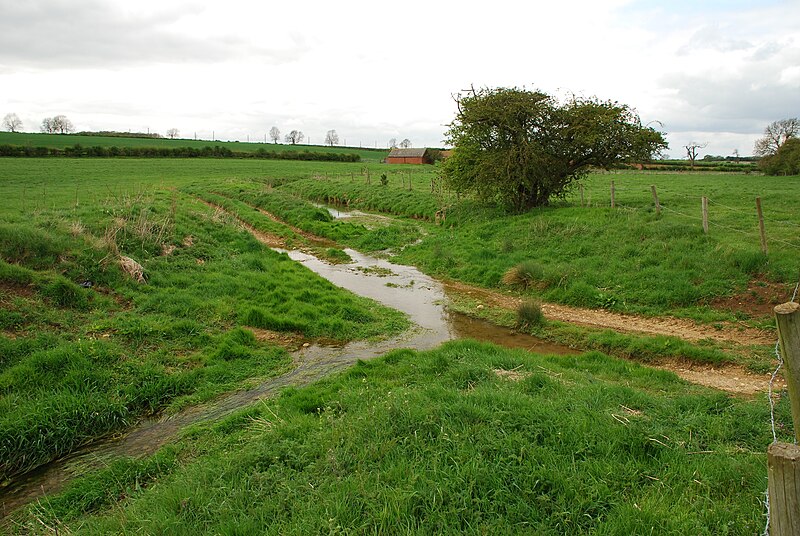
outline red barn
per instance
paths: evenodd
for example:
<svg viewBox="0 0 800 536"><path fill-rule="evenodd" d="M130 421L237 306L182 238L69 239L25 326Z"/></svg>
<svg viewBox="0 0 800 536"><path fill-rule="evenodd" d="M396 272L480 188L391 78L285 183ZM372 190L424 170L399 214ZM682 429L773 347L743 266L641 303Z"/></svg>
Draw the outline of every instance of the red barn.
<svg viewBox="0 0 800 536"><path fill-rule="evenodd" d="M428 148L393 148L386 158L385 162L389 164L433 164L433 159Z"/></svg>

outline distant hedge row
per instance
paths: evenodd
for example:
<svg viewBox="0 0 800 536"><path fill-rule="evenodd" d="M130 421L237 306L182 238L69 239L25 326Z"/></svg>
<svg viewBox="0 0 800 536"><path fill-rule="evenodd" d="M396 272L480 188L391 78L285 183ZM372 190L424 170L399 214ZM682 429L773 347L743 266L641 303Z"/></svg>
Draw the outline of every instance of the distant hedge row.
<svg viewBox="0 0 800 536"><path fill-rule="evenodd" d="M252 152L233 151L225 147L219 146L206 146L201 148L185 147L168 148L148 147L103 147L99 146L85 147L78 144L63 149L43 147L17 146L5 144L0 146L0 157L99 157L103 158L116 157L161 158L246 158L290 160L351 162L358 162L362 159L358 154L315 151L272 151L262 148Z"/></svg>
<svg viewBox="0 0 800 536"><path fill-rule="evenodd" d="M693 168L689 161L668 161L639 164L619 164L615 169L641 170L652 171L689 171L750 173L759 169L753 161L748 161L740 163L710 161L696 161Z"/></svg>

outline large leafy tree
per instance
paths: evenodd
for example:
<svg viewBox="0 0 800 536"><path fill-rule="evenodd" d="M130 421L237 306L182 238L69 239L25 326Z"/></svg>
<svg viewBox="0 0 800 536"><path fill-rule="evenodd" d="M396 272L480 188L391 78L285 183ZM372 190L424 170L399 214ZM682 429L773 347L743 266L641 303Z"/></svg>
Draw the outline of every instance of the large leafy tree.
<svg viewBox="0 0 800 536"><path fill-rule="evenodd" d="M573 183L581 178L593 167L606 168L619 162L648 160L667 146L662 133L643 125L633 108L615 102L574 97L563 103L542 92L514 88L479 89L457 98L458 112L447 133L447 142L454 147L452 155L443 165L443 177L448 184L459 191L476 193L481 199L501 202L519 211L548 204L551 199L563 195Z"/></svg>
<svg viewBox="0 0 800 536"><path fill-rule="evenodd" d="M767 175L796 175L800 174L800 139L791 136L780 145L775 154L764 156L758 163Z"/></svg>

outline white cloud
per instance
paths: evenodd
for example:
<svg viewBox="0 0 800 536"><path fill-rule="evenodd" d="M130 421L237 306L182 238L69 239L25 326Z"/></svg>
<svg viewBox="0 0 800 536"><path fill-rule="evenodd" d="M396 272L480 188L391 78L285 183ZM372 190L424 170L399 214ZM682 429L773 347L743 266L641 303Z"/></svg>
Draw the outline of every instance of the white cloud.
<svg viewBox="0 0 800 536"><path fill-rule="evenodd" d="M693 2L681 0L668 4L648 0L603 2L575 0L553 3L496 1L489 5L450 1L387 3L359 1L258 3L236 0L137 1L0 0L0 113L17 112L32 130L44 116L66 112L79 129L164 130L171 127L210 138L212 129L218 138L257 139L274 124L284 131L299 127L316 143L332 127L350 144L384 145L390 137L408 137L418 145L439 145L456 108L451 95L468 86L524 86L554 93L574 92L622 101L637 108L644 121L661 120L677 147L690 140L683 138L695 132L707 134L710 151L726 155L733 136L744 154L766 124L780 118L797 116L800 43L794 21L800 20L800 4L789 1L751 8L746 2Z"/></svg>

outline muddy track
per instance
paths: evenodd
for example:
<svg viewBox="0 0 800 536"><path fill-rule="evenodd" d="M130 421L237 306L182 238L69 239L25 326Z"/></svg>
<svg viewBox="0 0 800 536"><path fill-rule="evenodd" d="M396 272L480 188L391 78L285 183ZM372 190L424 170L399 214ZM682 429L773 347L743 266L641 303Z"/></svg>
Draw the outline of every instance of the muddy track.
<svg viewBox="0 0 800 536"><path fill-rule="evenodd" d="M671 317L645 317L616 313L604 310L582 308L543 302L541 306L546 318L578 325L600 329L610 329L624 333L671 336L694 342L709 339L714 341L732 343L745 346L756 345L770 345L775 343L776 335L772 332L755 329L748 326L729 323L722 323L720 328L698 323L690 320ZM448 290L471 297L492 306L514 310L520 305L522 298L452 281L444 283Z"/></svg>

